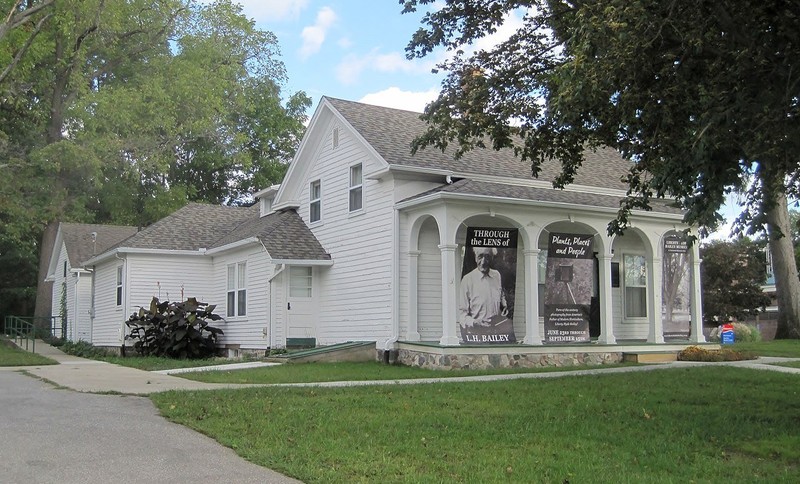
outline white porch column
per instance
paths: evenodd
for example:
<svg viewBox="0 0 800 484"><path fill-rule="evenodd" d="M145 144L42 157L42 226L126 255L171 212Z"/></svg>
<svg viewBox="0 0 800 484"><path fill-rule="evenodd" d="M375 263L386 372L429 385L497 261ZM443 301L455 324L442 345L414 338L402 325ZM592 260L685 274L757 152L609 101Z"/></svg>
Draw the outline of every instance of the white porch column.
<svg viewBox="0 0 800 484"><path fill-rule="evenodd" d="M690 342L697 343L701 343L706 342L703 332L702 319L702 303L701 299L702 295L700 273L700 265L702 261L699 256L699 243L694 243L691 248L692 253L693 266L691 284L691 329Z"/></svg>
<svg viewBox="0 0 800 484"><path fill-rule="evenodd" d="M541 335L539 331L538 290L538 258L540 251L539 249L531 249L529 250L524 250L525 282L526 289L525 294L526 335L522 343L530 345L542 345Z"/></svg>
<svg viewBox="0 0 800 484"><path fill-rule="evenodd" d="M648 284L651 289L652 297L648 298L649 324L649 330L648 343L664 343L663 328L663 323L661 311L662 305L662 284L663 277L662 272L663 268L662 263L662 259L653 257L648 264Z"/></svg>
<svg viewBox="0 0 800 484"><path fill-rule="evenodd" d="M613 318L611 276L611 266L612 254L598 255L599 265L599 295L601 328L601 333L597 341L602 344L616 344L616 340L613 331Z"/></svg>
<svg viewBox="0 0 800 484"><path fill-rule="evenodd" d="M409 268L408 298L409 302L408 315L408 329L405 338L408 341L419 341L421 339L418 328L418 316L419 312L418 303L418 266L420 251L409 251Z"/></svg>
<svg viewBox="0 0 800 484"><path fill-rule="evenodd" d="M458 246L453 244L438 245L441 251L442 269L442 338L439 340L441 345L451 346L459 344L459 338L456 332L457 325L457 300L455 280L456 274L456 251Z"/></svg>

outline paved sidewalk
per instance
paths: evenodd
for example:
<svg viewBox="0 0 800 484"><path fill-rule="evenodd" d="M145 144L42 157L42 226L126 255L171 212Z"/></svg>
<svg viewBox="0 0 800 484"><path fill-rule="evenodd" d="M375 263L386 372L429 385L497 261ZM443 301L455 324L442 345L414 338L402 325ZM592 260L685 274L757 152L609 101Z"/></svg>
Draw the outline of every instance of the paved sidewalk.
<svg viewBox="0 0 800 484"><path fill-rule="evenodd" d="M0 368L0 370L21 370L59 386L81 392L98 393L113 393L143 395L172 390L204 390L230 388L241 388L254 385L220 384L204 383L173 376L126 367L109 363L67 355L58 349L37 339L34 352L57 361L59 365L50 365Z"/></svg>
<svg viewBox="0 0 800 484"><path fill-rule="evenodd" d="M53 365L0 368L0 370L22 370L60 386L81 392L102 393L114 392L124 394L144 395L171 390L204 390L269 386L340 387L395 384L400 385L508 380L517 379L542 379L572 376L654 371L670 368L715 365L723 365L778 372L800 374L800 369L776 366L770 363L800 360L796 358L764 357L757 360L713 363L695 362L678 362L626 367L605 368L539 373L523 373L460 377L383 380L276 384L271 385L249 384L218 384L198 382L158 372L150 372L93 360L70 356L43 342L36 341L36 353L58 361L60 365ZM214 368L223 370L228 365L222 365Z"/></svg>

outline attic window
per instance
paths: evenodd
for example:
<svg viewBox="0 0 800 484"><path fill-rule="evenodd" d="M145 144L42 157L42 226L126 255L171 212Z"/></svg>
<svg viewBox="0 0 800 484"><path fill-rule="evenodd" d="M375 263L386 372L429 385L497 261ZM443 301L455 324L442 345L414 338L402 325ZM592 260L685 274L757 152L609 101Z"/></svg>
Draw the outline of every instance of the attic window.
<svg viewBox="0 0 800 484"><path fill-rule="evenodd" d="M63 277L66 278L67 274L67 261L64 261L63 264Z"/></svg>
<svg viewBox="0 0 800 484"><path fill-rule="evenodd" d="M349 192L349 211L352 212L361 210L363 206L363 198L362 185L363 181L362 176L362 164L359 163L350 167Z"/></svg>
<svg viewBox="0 0 800 484"><path fill-rule="evenodd" d="M332 135L332 139L333 149L338 148L339 144L339 128L337 127L333 129Z"/></svg>

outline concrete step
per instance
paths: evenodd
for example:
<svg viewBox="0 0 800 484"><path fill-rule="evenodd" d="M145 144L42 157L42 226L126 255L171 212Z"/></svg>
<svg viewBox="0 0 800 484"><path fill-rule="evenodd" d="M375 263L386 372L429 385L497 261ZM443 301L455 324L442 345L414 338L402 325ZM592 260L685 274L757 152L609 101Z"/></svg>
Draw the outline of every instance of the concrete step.
<svg viewBox="0 0 800 484"><path fill-rule="evenodd" d="M623 362L642 363L665 363L677 361L678 351L654 351L652 352L643 352L623 353Z"/></svg>

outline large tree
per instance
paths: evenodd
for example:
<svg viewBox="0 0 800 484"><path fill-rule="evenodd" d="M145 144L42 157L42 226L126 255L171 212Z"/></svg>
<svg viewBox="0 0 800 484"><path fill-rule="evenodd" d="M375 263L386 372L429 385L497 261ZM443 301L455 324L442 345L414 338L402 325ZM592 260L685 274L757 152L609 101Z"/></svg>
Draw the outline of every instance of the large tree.
<svg viewBox="0 0 800 484"><path fill-rule="evenodd" d="M634 161L627 176L630 188L616 219L608 226L611 234L625 231L631 209L648 208L651 197L674 197L686 211L686 222L699 225L703 234L721 219L717 211L731 191L747 193L747 208L740 218L739 232L746 226L752 234L766 229L775 265L780 313L779 335L800 338L800 284L791 246L787 199L800 195L798 160L800 149L800 2L752 0L451 0L425 14L422 26L414 35L407 49L409 58L426 56L439 46L449 50L450 57L438 66L447 73L439 98L427 107L424 117L431 123L428 131L415 146L459 144L462 152L480 144L502 147L515 146L520 157L531 161L534 176L543 160L552 157L562 160L563 172L554 185L571 183L583 160L584 149L607 144ZM473 51L464 47L495 31L509 16L522 14L522 27L493 49ZM434 0L401 0L406 13Z"/></svg>
<svg viewBox="0 0 800 484"><path fill-rule="evenodd" d="M700 250L703 261L701 272L703 288L704 322L712 325L727 321L731 318L739 319L758 314L759 310L763 311L770 300L761 287L767 276L765 251L761 245L744 237L729 241L713 241L703 245Z"/></svg>
<svg viewBox="0 0 800 484"><path fill-rule="evenodd" d="M57 0L52 2L0 0L4 15L17 18L29 11L27 23L14 22L0 39L0 71L19 57L0 88L0 243L0 314L26 314L31 306L31 285L43 282L35 267L47 267L46 243L38 244L46 227L54 228L56 221L91 222L146 225L192 200L216 203L246 203L254 188L280 181L303 129L309 98L302 92L287 95L282 91L286 78L275 34L258 29L231 0L200 4L190 0ZM42 286L37 299L45 302L51 297L47 288ZM49 315L50 311L37 305L37 315Z"/></svg>

